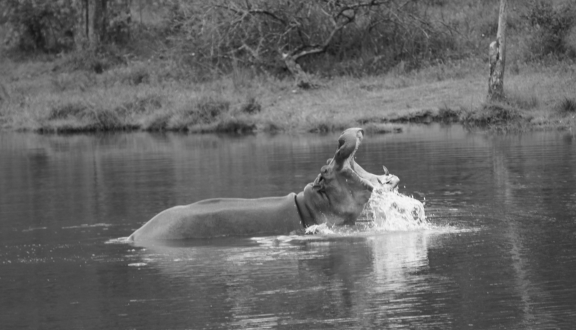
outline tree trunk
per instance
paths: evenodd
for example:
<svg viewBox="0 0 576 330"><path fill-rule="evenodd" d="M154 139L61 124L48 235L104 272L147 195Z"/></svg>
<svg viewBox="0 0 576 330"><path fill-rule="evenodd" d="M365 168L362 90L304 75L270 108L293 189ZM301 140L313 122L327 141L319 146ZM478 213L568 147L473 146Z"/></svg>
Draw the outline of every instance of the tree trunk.
<svg viewBox="0 0 576 330"><path fill-rule="evenodd" d="M506 43L505 39L507 12L507 0L500 0L499 19L498 24L497 39L490 44L489 55L490 74L489 81L489 86L487 99L490 101L494 101L503 100L505 96L503 87L504 87L505 56L505 49Z"/></svg>
<svg viewBox="0 0 576 330"><path fill-rule="evenodd" d="M88 17L89 21L89 44L92 49L96 48L99 45L105 40L106 34L106 4L107 0L88 0L89 4L89 13Z"/></svg>
<svg viewBox="0 0 576 330"><path fill-rule="evenodd" d="M282 54L282 57L287 68L294 77L296 81L296 86L303 89L309 89L313 87L310 75L308 75L296 61L296 59L293 55L289 54Z"/></svg>
<svg viewBox="0 0 576 330"><path fill-rule="evenodd" d="M89 48L93 49L99 46L101 42L105 41L106 36L107 18L107 0L76 0L75 3L78 14L78 20L76 30L75 41L77 49L84 49Z"/></svg>
<svg viewBox="0 0 576 330"><path fill-rule="evenodd" d="M75 0L73 4L75 7L78 14L75 30L74 36L74 40L75 46L77 50L81 50L86 48L88 44L88 18L87 20L88 12L88 5L87 7L88 0Z"/></svg>

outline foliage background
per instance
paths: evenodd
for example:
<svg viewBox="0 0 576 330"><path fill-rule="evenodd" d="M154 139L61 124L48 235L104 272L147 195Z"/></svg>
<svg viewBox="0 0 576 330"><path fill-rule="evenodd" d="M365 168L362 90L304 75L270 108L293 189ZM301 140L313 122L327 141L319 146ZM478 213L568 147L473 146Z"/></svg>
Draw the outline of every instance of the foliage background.
<svg viewBox="0 0 576 330"><path fill-rule="evenodd" d="M200 75L228 72L239 66L281 75L286 72L281 54L303 50L329 42L322 52L297 59L306 71L326 76L379 74L391 70L408 71L453 60L471 57L485 57L487 46L494 37L497 29L498 0L408 0L404 1L342 0L319 1L263 0L216 0L210 1L154 0L133 1L127 0L97 0L106 3L106 25L101 49L93 49L91 53L168 57ZM549 58L576 58L576 4L566 0L533 1L511 0L509 19L510 61L540 61ZM6 0L0 7L5 47L28 52L59 53L77 51L79 47L75 43L81 11L78 6L79 0ZM345 25L330 39L336 23ZM334 19L339 11L344 13Z"/></svg>
<svg viewBox="0 0 576 330"><path fill-rule="evenodd" d="M193 132L314 131L319 133L359 125L374 131L398 131L397 123L439 121L510 128L543 127L573 128L576 124L576 4L571 0L525 1L509 0L505 88L506 100L498 104L486 103L488 46L496 36L499 0L317 0L313 1L215 0L210 1L160 0L4 0L0 5L0 127L46 132L75 132L117 130L171 130ZM99 27L101 35L95 43L85 42L85 5L106 2L106 14ZM291 59L316 81L315 88L305 91L295 87L296 74L288 68Z"/></svg>

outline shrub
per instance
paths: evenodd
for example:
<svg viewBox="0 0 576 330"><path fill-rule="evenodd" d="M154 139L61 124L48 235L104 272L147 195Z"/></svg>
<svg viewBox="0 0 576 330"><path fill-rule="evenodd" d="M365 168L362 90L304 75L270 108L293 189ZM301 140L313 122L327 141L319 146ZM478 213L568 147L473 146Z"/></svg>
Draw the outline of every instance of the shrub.
<svg viewBox="0 0 576 330"><path fill-rule="evenodd" d="M81 116L87 108L87 105L79 102L73 102L71 103L65 103L61 105L55 106L51 108L46 117L47 120L57 120L66 119L72 117L77 117Z"/></svg>
<svg viewBox="0 0 576 330"><path fill-rule="evenodd" d="M402 4L364 1L362 6L345 9L351 2L300 1L296 2L285 0L274 1L254 0L249 2L238 0L227 1L217 0L208 2L192 1L173 1L166 22L177 56L185 57L188 65L198 68L209 67L229 71L239 66L252 66L272 72L281 72L278 67L286 67L280 56L302 54L309 50L322 48L311 55L294 56L306 70L322 74L348 74L352 72L363 74L373 74L382 72L402 61L408 62L408 68L414 68L438 58L444 58L455 46L455 38L444 24L440 24L427 14L427 5L409 1Z"/></svg>
<svg viewBox="0 0 576 330"><path fill-rule="evenodd" d="M45 117L46 121L39 130L46 131L102 131L122 129L122 122L116 112L112 110L96 108L90 105L79 102L71 102L52 107Z"/></svg>
<svg viewBox="0 0 576 330"><path fill-rule="evenodd" d="M127 115L133 113L144 113L153 110L160 109L163 104L163 98L160 94L151 93L150 94L140 95L136 96L133 100L126 102L115 110L119 113L123 113Z"/></svg>
<svg viewBox="0 0 576 330"><path fill-rule="evenodd" d="M466 113L462 119L464 123L483 126L490 125L499 125L517 121L522 118L521 114L516 108L504 103L489 103L484 105L480 109Z"/></svg>
<svg viewBox="0 0 576 330"><path fill-rule="evenodd" d="M248 118L240 117L226 117L221 120L216 126L214 130L218 132L237 133L248 133L252 132L256 130L256 126L253 121L249 120Z"/></svg>
<svg viewBox="0 0 576 330"><path fill-rule="evenodd" d="M203 97L196 103L196 108L193 114L196 118L198 123L211 123L218 117L229 110L230 102L226 100L218 99L211 97Z"/></svg>
<svg viewBox="0 0 576 330"><path fill-rule="evenodd" d="M74 29L76 22L76 12L73 5L73 0L50 1L46 0L42 1L34 0L6 0L5 9L7 12L8 22L12 27L12 31L8 43L17 46L23 50L38 50L52 52L56 52L72 48L73 44Z"/></svg>
<svg viewBox="0 0 576 330"><path fill-rule="evenodd" d="M12 28L8 43L12 46L16 46L25 51L36 50L46 52L58 52L70 50L75 46L75 39L80 39L75 33L84 16L89 14L84 11L88 2L73 0L4 0L4 4L0 6L0 11L4 11L4 16ZM116 1L108 0L102 2L101 15L102 19L93 24L101 30L98 42L105 44L124 44L129 40L130 34L131 14L126 1Z"/></svg>
<svg viewBox="0 0 576 330"><path fill-rule="evenodd" d="M446 122L456 122L460 119L461 111L459 110L455 110L445 106L441 108L440 108L436 117L436 120Z"/></svg>
<svg viewBox="0 0 576 330"><path fill-rule="evenodd" d="M531 35L528 41L527 59L541 59L549 55L560 56L565 56L570 54L570 46L566 44L572 28L576 25L576 7L570 2L558 7L554 7L549 1L535 1L529 8L528 12L525 17L531 28Z"/></svg>
<svg viewBox="0 0 576 330"><path fill-rule="evenodd" d="M93 72L99 74L121 64L125 64L126 60L119 48L113 45L103 45L95 49L87 49L70 52L58 58L53 69L56 72L68 72L80 70Z"/></svg>
<svg viewBox="0 0 576 330"><path fill-rule="evenodd" d="M150 71L146 66L142 65L137 65L123 73L120 78L121 83L126 83L132 85L137 85L150 83L151 76Z"/></svg>
<svg viewBox="0 0 576 330"><path fill-rule="evenodd" d="M142 127L144 130L153 131L162 131L167 129L172 114L168 113L160 112L154 112L148 117L143 120Z"/></svg>
<svg viewBox="0 0 576 330"><path fill-rule="evenodd" d="M259 103L255 97L251 96L252 97L247 97L245 101L240 107L240 111L247 114L253 114L260 113L262 108L260 103Z"/></svg>
<svg viewBox="0 0 576 330"><path fill-rule="evenodd" d="M221 119L223 115L229 113L230 102L226 100L210 96L205 96L192 101L173 113L168 120L166 129L188 131L196 127L204 127L214 125Z"/></svg>
<svg viewBox="0 0 576 330"><path fill-rule="evenodd" d="M557 103L556 107L557 111L561 113L562 114L572 114L576 113L576 99L572 98L565 97L564 99Z"/></svg>

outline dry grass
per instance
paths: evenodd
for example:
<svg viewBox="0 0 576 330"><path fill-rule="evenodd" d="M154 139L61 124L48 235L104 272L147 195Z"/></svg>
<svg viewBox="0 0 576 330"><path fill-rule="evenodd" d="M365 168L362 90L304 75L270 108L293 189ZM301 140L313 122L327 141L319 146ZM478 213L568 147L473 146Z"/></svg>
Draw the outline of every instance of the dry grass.
<svg viewBox="0 0 576 330"><path fill-rule="evenodd" d="M399 130L399 126L390 123L425 122L443 120L479 123L496 122L488 117L501 115L494 107L484 105L487 83L485 64L478 59L442 64L409 73L393 71L386 75L360 78L342 77L320 80L318 89L307 91L295 89L291 80L280 80L267 75L257 75L248 70L240 70L210 81L197 83L192 79L182 79L187 74L172 63L154 62L137 62L113 68L99 75L88 71L53 71L54 63L38 61L22 63L3 61L0 68L3 77L1 83L6 87L8 96L0 105L0 124L11 129L52 132L108 130L170 130L194 132L225 131L308 131L315 132L336 131L351 126L362 125L375 132ZM522 120L531 124L525 127L563 127L574 125L574 112L556 109L571 109L576 93L576 67L574 63L559 62L548 66L526 65L513 67L513 73L506 73L505 84L508 100L503 108L516 110ZM506 120L517 120L514 115Z"/></svg>

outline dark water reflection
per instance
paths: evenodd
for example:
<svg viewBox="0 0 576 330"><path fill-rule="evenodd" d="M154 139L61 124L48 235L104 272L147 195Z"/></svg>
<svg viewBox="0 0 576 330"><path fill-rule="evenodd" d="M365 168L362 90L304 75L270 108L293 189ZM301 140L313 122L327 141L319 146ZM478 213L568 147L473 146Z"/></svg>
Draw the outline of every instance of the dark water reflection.
<svg viewBox="0 0 576 330"><path fill-rule="evenodd" d="M126 236L159 211L170 206L212 197L261 197L297 191L314 178L324 162L336 148L335 136L318 137L313 135L241 137L128 134L66 137L0 133L0 329L251 329L387 329L571 329L576 322L576 136L569 132L545 132L508 136L490 136L453 128L414 128L403 134L368 136L356 160L369 171L379 173L381 163L401 178L401 191L426 201L427 216L437 227L432 230L336 237L319 236L242 238L191 241L142 248L124 244L105 244L111 239Z"/></svg>

